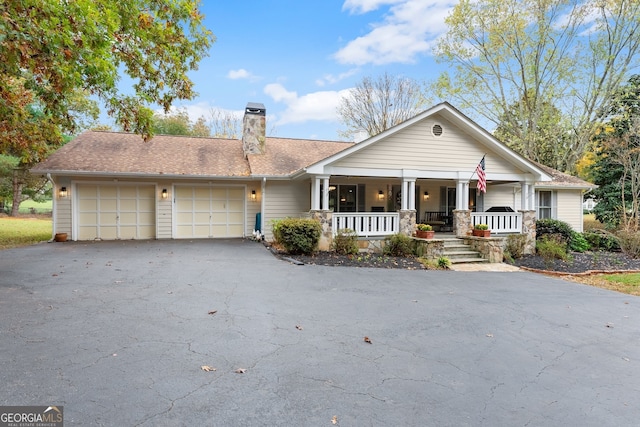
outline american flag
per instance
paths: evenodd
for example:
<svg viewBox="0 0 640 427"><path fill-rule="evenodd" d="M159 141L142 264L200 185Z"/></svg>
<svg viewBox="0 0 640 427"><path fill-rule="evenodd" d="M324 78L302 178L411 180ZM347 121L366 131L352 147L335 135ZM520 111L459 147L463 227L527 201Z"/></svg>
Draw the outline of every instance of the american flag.
<svg viewBox="0 0 640 427"><path fill-rule="evenodd" d="M478 177L477 188L477 190L481 192L486 193L486 185L485 162L485 156L483 156L483 157L479 163L476 168L476 172Z"/></svg>

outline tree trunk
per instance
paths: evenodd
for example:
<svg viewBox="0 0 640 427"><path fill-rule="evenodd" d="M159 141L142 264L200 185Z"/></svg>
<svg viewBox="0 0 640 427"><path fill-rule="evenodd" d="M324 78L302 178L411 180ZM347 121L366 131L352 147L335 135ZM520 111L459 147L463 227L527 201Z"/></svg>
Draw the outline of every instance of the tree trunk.
<svg viewBox="0 0 640 427"><path fill-rule="evenodd" d="M20 204L22 200L22 189L24 183L22 177L22 170L18 169L14 169L12 182L13 186L13 201L10 216L18 216Z"/></svg>

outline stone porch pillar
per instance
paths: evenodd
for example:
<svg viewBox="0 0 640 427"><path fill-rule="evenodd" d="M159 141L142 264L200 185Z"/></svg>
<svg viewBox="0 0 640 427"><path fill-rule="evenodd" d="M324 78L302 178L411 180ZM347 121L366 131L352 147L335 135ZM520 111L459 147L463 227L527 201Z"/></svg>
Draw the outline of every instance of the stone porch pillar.
<svg viewBox="0 0 640 427"><path fill-rule="evenodd" d="M463 210L461 209L453 210L453 227L456 237L465 237L472 228L471 223L471 211L467 209Z"/></svg>
<svg viewBox="0 0 640 427"><path fill-rule="evenodd" d="M536 223L535 210L519 210L518 212L522 213L522 232L526 237L524 250L524 254L535 254L536 236Z"/></svg>
<svg viewBox="0 0 640 427"><path fill-rule="evenodd" d="M322 229L319 244L318 249L322 251L327 251L331 249L333 239L332 220L332 216L333 212L328 210L310 210L310 218L319 221Z"/></svg>
<svg viewBox="0 0 640 427"><path fill-rule="evenodd" d="M408 236L412 236L415 230L416 220L416 210L401 210L397 213L399 213L399 233L404 234Z"/></svg>

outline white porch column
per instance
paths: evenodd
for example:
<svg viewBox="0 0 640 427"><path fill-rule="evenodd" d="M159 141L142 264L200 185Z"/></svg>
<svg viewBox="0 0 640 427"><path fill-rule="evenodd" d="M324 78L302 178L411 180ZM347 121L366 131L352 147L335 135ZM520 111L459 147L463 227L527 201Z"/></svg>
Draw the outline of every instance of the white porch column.
<svg viewBox="0 0 640 427"><path fill-rule="evenodd" d="M530 209L529 202L530 204L529 195L529 184L522 181L521 186L521 209L524 210L530 210Z"/></svg>
<svg viewBox="0 0 640 427"><path fill-rule="evenodd" d="M469 181L465 181L464 183L463 181L463 209L465 210L469 210Z"/></svg>
<svg viewBox="0 0 640 427"><path fill-rule="evenodd" d="M329 210L329 177L322 177L322 189L323 187L322 196L322 206L323 210Z"/></svg>
<svg viewBox="0 0 640 427"><path fill-rule="evenodd" d="M409 188L408 195L409 199L408 200L408 209L411 210L415 210L415 198L416 194L415 193L415 180L411 180L408 184L409 184Z"/></svg>
<svg viewBox="0 0 640 427"><path fill-rule="evenodd" d="M401 210L407 210L408 208L408 181L404 180L403 180L402 184L401 197Z"/></svg>
<svg viewBox="0 0 640 427"><path fill-rule="evenodd" d="M315 211L320 209L320 177L313 177L311 181L311 210Z"/></svg>
<svg viewBox="0 0 640 427"><path fill-rule="evenodd" d="M456 184L456 210L469 210L469 197L468 193L469 185L469 181L458 180Z"/></svg>
<svg viewBox="0 0 640 427"><path fill-rule="evenodd" d="M521 210L535 210L535 188L533 184L523 182L521 185Z"/></svg>
<svg viewBox="0 0 640 427"><path fill-rule="evenodd" d="M528 209L532 210L536 210L535 188L535 184L529 184L528 187L528 198L529 202L528 205Z"/></svg>

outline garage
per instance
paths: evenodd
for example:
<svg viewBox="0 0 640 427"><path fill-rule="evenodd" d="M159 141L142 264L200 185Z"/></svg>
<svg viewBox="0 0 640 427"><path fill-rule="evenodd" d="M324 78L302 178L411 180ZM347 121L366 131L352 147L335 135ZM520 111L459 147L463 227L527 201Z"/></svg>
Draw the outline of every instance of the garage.
<svg viewBox="0 0 640 427"><path fill-rule="evenodd" d="M229 238L244 237L245 201L245 186L176 186L174 190L175 200L175 229L177 238Z"/></svg>
<svg viewBox="0 0 640 427"><path fill-rule="evenodd" d="M78 216L78 226L77 240L88 240L101 239L106 240L129 239L152 239L156 237L155 206L156 202L154 185L125 185L77 184L76 189Z"/></svg>

